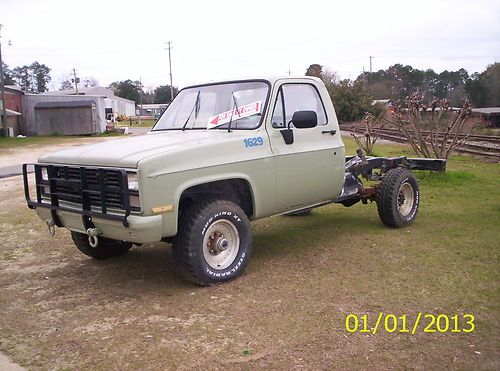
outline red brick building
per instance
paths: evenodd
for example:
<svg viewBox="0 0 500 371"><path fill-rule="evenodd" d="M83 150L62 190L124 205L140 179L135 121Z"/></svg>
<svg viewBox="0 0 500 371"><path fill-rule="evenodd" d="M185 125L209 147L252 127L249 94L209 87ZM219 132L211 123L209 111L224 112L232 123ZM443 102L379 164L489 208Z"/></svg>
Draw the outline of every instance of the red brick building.
<svg viewBox="0 0 500 371"><path fill-rule="evenodd" d="M14 85L5 85L5 101L7 112L7 126L12 129L12 133L15 137L21 133L21 114L22 110L21 101L22 92L21 88ZM2 110L0 108L0 115L2 114Z"/></svg>

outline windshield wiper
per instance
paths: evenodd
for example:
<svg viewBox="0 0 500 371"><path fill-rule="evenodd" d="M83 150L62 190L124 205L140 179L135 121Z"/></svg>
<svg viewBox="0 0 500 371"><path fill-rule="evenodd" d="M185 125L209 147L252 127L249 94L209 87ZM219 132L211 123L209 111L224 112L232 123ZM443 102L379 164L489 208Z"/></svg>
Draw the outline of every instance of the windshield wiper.
<svg viewBox="0 0 500 371"><path fill-rule="evenodd" d="M236 99L234 92L232 92L233 104L232 110L229 123L228 126L228 132L231 132L231 127L233 116L233 115L235 108L238 113L238 116L240 116L240 114Z"/></svg>
<svg viewBox="0 0 500 371"><path fill-rule="evenodd" d="M200 104L199 106L200 96L200 91L198 91L197 94L196 100L191 111L186 120L182 128L182 131L184 131L193 113L193 110L195 113L195 121L197 117L199 112Z"/></svg>

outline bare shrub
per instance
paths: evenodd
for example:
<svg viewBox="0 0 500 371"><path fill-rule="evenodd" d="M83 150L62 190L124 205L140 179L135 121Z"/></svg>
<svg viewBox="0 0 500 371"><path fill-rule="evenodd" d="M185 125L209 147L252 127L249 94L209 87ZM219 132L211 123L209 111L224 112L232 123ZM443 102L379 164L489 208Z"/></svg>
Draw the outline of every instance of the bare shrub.
<svg viewBox="0 0 500 371"><path fill-rule="evenodd" d="M353 128L353 130L350 134L354 139L359 147L368 155L374 155L374 151L373 151L375 144L379 138L379 130L383 128L383 124L380 119L373 115L369 113L365 115L363 120L364 126L364 130ZM359 133L362 136L358 136Z"/></svg>
<svg viewBox="0 0 500 371"><path fill-rule="evenodd" d="M461 146L468 141L472 130L478 123L474 124L469 128L465 127L466 122L472 111L470 103L468 99L463 100L462 106L458 108L451 108L447 99L440 99L434 98L429 104L425 104L421 95L414 93L395 105L394 112L390 118L380 116L380 120L398 128L410 144L417 155L426 158L448 158L454 148Z"/></svg>

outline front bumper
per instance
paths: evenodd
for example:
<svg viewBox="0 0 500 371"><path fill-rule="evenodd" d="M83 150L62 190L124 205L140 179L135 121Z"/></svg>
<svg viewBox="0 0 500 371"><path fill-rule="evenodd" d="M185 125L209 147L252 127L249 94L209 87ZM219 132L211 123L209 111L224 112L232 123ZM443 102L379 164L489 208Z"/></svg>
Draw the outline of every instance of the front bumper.
<svg viewBox="0 0 500 371"><path fill-rule="evenodd" d="M127 218L129 227L125 227L121 221L104 219L97 217L92 217L92 222L95 228L99 229L102 233L100 236L116 240L121 240L136 243L147 243L160 241L162 237L162 215L146 216L131 215ZM72 231L86 233L86 229L83 223L81 215L79 214L66 211L56 210L55 212L62 226ZM53 219L50 208L36 208L37 213L42 220L47 221Z"/></svg>

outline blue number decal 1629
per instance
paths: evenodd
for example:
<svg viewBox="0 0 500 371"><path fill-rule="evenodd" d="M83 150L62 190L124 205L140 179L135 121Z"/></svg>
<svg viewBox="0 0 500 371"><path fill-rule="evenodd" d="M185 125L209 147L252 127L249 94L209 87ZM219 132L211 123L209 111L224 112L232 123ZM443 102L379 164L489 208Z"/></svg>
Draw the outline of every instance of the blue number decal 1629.
<svg viewBox="0 0 500 371"><path fill-rule="evenodd" d="M246 148L258 146L262 146L264 142L263 138L261 137L254 137L250 138L247 138L243 140L244 144Z"/></svg>

